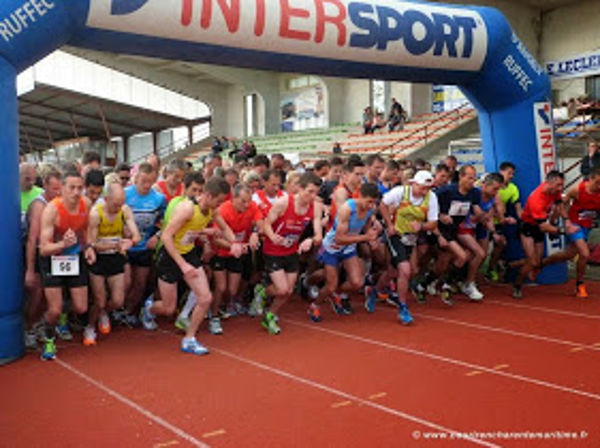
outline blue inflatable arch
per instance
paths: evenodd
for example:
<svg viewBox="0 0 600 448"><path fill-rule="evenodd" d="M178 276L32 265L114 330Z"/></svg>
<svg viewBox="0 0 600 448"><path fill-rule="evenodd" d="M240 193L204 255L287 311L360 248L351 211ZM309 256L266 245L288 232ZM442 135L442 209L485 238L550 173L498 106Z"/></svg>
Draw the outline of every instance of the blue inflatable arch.
<svg viewBox="0 0 600 448"><path fill-rule="evenodd" d="M124 53L235 66L326 75L458 85L478 109L486 170L495 170L500 162L506 160L518 161L517 182L525 196L538 184L541 177L554 166L554 150L549 98L550 86L548 77L517 37L501 13L491 8L389 0L1 0L0 5L0 203L5 219L0 241L0 360L15 359L23 354L21 247L19 233L18 113L15 82L17 74L62 45Z"/></svg>

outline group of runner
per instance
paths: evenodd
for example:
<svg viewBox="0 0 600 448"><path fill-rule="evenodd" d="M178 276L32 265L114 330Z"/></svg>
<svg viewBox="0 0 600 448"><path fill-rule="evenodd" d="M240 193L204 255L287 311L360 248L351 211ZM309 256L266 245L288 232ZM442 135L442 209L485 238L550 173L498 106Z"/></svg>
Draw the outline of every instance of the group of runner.
<svg viewBox="0 0 600 448"><path fill-rule="evenodd" d="M84 346L97 345L98 332L107 336L115 323L157 330L157 316L176 316L175 326L185 332L180 350L199 355L209 352L195 337L205 318L211 334L223 334L222 319L237 314L257 315L268 334L280 334L279 311L297 290L307 301L308 315L314 323L323 320L322 306L327 303L336 315L352 315L358 294L370 314L382 300L396 308L399 321L406 325L414 322L408 304L411 294L421 303L436 295L449 307L458 293L475 302L485 298L476 283L480 271L492 281L500 280L500 270L513 285L513 297L521 298L524 281L534 280L543 267L577 257L576 293L580 297L588 296L583 281L589 250L586 239L600 209L600 169L593 169L589 177L564 194L564 175L553 170L523 205L513 179L516 167L510 162L501 163L498 172L485 175L478 183L476 169L468 164L456 171L456 159L450 156L430 172L423 161L394 161L374 154L362 159L357 156L318 161L311 170L287 170L284 158L258 156L249 164L242 160L225 169L219 156L211 157L202 171L195 171L182 160L173 160L162 171L155 156L138 166L133 179L127 166L120 166L104 177L97 157L88 157L83 166L69 165L61 171L49 164L35 170L29 163L21 166L23 241L25 253L26 319L26 345L32 348L42 341L41 358L46 361L56 357L55 337L72 340L71 328L81 326ZM567 248L544 259L545 236L567 238ZM505 259L505 248L520 245L525 256ZM32 185L38 176L41 187Z"/></svg>

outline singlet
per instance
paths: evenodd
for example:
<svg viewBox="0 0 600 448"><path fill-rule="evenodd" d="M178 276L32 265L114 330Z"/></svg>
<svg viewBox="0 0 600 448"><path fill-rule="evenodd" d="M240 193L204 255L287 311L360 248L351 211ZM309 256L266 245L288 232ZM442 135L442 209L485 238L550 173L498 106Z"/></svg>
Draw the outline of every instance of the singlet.
<svg viewBox="0 0 600 448"><path fill-rule="evenodd" d="M73 215L66 209L62 197L58 197L49 202L56 207L58 214L58 220L54 226L54 237L55 241L61 240L64 234L70 229L77 235L77 243L63 250L60 254L67 255L72 255L79 254L82 250L82 246L87 228L88 222L88 210L84 198L80 198L77 208L77 212Z"/></svg>
<svg viewBox="0 0 600 448"><path fill-rule="evenodd" d="M207 215L203 214L195 200L192 200L193 206L193 217L183 225L175 234L173 238L174 244L176 249L180 254L184 255L190 252L194 249L196 239L200 236L201 232L212 220L212 210L209 210Z"/></svg>
<svg viewBox="0 0 600 448"><path fill-rule="evenodd" d="M162 217L166 208L167 202L165 196L152 188L147 195L143 196L139 194L135 185L133 185L125 188L126 198L126 203L132 211L134 219L140 233L141 241L135 246L130 249L130 252L138 252L146 250L147 241L157 232L157 224Z"/></svg>
<svg viewBox="0 0 600 448"><path fill-rule="evenodd" d="M486 213L492 209L495 204L495 197L492 197L486 201L483 200L483 193L481 193L480 200L479 204L478 204L483 212ZM473 215L471 211L460 225L459 228L466 229L475 229L480 223L473 222ZM480 189L477 190L481 191Z"/></svg>
<svg viewBox="0 0 600 448"><path fill-rule="evenodd" d="M30 218L29 208L31 208L32 204L38 201L42 203L45 207L48 203L47 199L45 197L43 192L42 194L38 195L34 200L30 202L29 207L27 211L25 217L24 229L23 227L22 229L24 238L27 238L29 231L31 223Z"/></svg>
<svg viewBox="0 0 600 448"><path fill-rule="evenodd" d="M416 245L416 233L410 223L417 222L424 223L427 219L431 192L427 191L422 203L418 205L413 204L409 199L413 188L405 187L402 201L396 211L395 220L394 224L397 231L403 237L403 243L407 245Z"/></svg>
<svg viewBox="0 0 600 448"><path fill-rule="evenodd" d="M569 209L569 219L573 222L587 229L592 228L600 210L600 193L589 193L586 188L587 181L583 181L579 183L578 192L578 197L571 205Z"/></svg>
<svg viewBox="0 0 600 448"><path fill-rule="evenodd" d="M158 181L156 184L158 187L160 191L165 197L167 201L167 203L170 203L173 198L180 196L184 193L184 184L180 183L177 187L175 194L171 195L168 190L165 179L161 181Z"/></svg>
<svg viewBox="0 0 600 448"><path fill-rule="evenodd" d="M358 189L354 192L353 192L344 184L339 183L334 189L331 196L331 203L329 223L328 222L327 230L329 230L333 227L334 223L337 213L337 205L333 197L338 189L342 188L346 190L348 194L348 199L352 199L351 198L355 199L359 197L360 193Z"/></svg>
<svg viewBox="0 0 600 448"><path fill-rule="evenodd" d="M306 226L313 220L314 212L314 203L311 203L304 215L298 215L295 210L294 196L289 195L287 208L283 215L278 218L272 225L273 231L277 234L285 238L285 245L277 245L270 240L270 238L266 238L264 242L263 249L264 254L274 256L288 256L296 253L299 245L299 240Z"/></svg>
<svg viewBox="0 0 600 448"><path fill-rule="evenodd" d="M97 238L98 242L117 242L123 237L124 223L124 214L121 208L112 221L109 220L104 210L104 203L97 203L96 207L99 216L99 220ZM115 253L115 251L104 251L101 253Z"/></svg>
<svg viewBox="0 0 600 448"><path fill-rule="evenodd" d="M21 219L21 234L22 240L26 239L28 231L28 210L31 203L42 195L43 195L44 191L43 189L34 185L28 192L21 192L20 195Z"/></svg>
<svg viewBox="0 0 600 448"><path fill-rule="evenodd" d="M361 219L358 218L358 212L356 203L354 199L350 199L345 202L350 208L351 212L348 223L348 234L353 236L360 234L360 233L373 213L373 210L369 209L365 215L365 217ZM322 244L326 251L330 253L338 253L336 252L350 253L356 249L356 243L343 246L341 246L335 242L338 225L338 219L336 217L332 228L327 233Z"/></svg>
<svg viewBox="0 0 600 448"><path fill-rule="evenodd" d="M253 196L253 200L258 206L262 214L266 217L272 207L274 202L285 194L283 191L279 190L274 198L269 198L263 190L257 190Z"/></svg>
<svg viewBox="0 0 600 448"><path fill-rule="evenodd" d="M544 191L546 185L545 181L532 192L527 201L522 214L522 220L530 224L535 225L546 220L550 211L554 205L561 202L561 197L560 193L550 195Z"/></svg>
<svg viewBox="0 0 600 448"><path fill-rule="evenodd" d="M220 206L219 211L220 215L230 228L234 234L236 242L246 243L248 242L254 225L258 221L262 220L263 216L258 206L255 202L251 202L247 209L241 213L238 212L233 205L232 201L226 201ZM217 256L224 257L228 257L232 255L229 250L221 247L217 247Z"/></svg>

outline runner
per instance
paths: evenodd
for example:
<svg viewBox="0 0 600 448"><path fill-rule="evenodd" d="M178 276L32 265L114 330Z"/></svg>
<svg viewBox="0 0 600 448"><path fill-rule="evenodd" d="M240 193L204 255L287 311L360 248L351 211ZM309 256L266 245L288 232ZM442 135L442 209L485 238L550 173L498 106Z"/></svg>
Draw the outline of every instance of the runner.
<svg viewBox="0 0 600 448"><path fill-rule="evenodd" d="M39 245L41 229L41 219L43 211L48 203L61 194L62 184L60 171L52 165L47 165L40 168L43 186L43 192L30 203L26 218L27 238L25 252L26 267L25 272L25 285L28 301L26 306L25 321L26 328L25 341L27 348L37 348L38 335L34 328L34 324L40 315L43 296L42 279L40 274L39 253Z"/></svg>
<svg viewBox="0 0 600 448"><path fill-rule="evenodd" d="M283 197L276 201L265 221L264 231L267 237L263 246L266 271L272 284L267 288L266 293L268 297L273 297L273 303L265 314L261 324L270 334L280 334L277 312L287 301L293 292L300 268L299 263L299 254L310 250L312 246L318 247L322 240L322 226L321 222L322 208L321 203L315 200L322 182L320 178L310 171L303 174L300 180L300 192L293 196ZM307 225L312 222L313 226L314 237L308 238L301 242L299 240Z"/></svg>
<svg viewBox="0 0 600 448"><path fill-rule="evenodd" d="M252 201L252 190L247 185L239 184L233 188L233 198L219 206L219 213L225 222L233 232L235 236L235 244L241 244L243 248L243 255L236 257L231 253L232 243L223 238L215 238L217 251L212 261L212 265L214 280L214 298L211 308L211 317L209 321L209 331L213 334L221 334L223 330L219 316L219 311L224 298L231 300L235 298L240 286L244 269L248 269L247 265L252 263L251 251L256 251L259 247L259 233L262 229L263 223L263 216L257 204Z"/></svg>
<svg viewBox="0 0 600 448"><path fill-rule="evenodd" d="M334 225L326 235L319 253L319 259L323 262L325 271L325 285L321 289L317 298L309 308L309 317L316 322L321 321L321 315L318 303L324 300L329 299L336 314L351 314L352 310L348 295L343 299L338 293L340 266L344 268L346 275L346 280L341 284L339 291L346 294L358 290L363 286L365 273L364 266L357 254L357 243L366 242L375 242L382 227L374 225L374 210L380 195L376 183L361 184L359 197L355 199L348 199L340 209L334 221ZM366 229L365 233L361 234L362 229Z"/></svg>
<svg viewBox="0 0 600 448"><path fill-rule="evenodd" d="M396 283L398 298L398 318L405 325L411 324L413 319L406 303L411 277L418 272L418 253L415 249L418 241L418 232L431 232L440 238L437 226L439 211L437 196L429 190L433 186L434 178L428 171L418 171L410 182L410 186L397 186L383 196L380 206L381 214L385 222L389 239L389 247L392 257L392 265L396 272L397 279ZM373 312L377 298L376 288L371 288L367 297L366 307L368 311ZM379 288L389 283L389 277L384 274L378 283Z"/></svg>
<svg viewBox="0 0 600 448"><path fill-rule="evenodd" d="M584 278L587 266L587 262L590 256L590 250L587 241L589 234L600 211L600 167L593 167L588 178L572 188L567 194L563 201L569 206L568 217L577 231L567 234L569 244L566 250L558 252L543 260L542 266L547 266L556 263L569 261L578 255L576 266L576 296L582 298L588 298L588 293L584 283Z"/></svg>
<svg viewBox="0 0 600 448"><path fill-rule="evenodd" d="M90 244L96 251L96 261L89 266L93 303L89 313L88 324L85 329L83 342L85 346L95 345L97 336L95 329L96 322L101 334L108 335L112 329L107 311L117 310L123 306L125 297L125 280L124 267L126 263L126 251L139 242L141 238L131 210L125 203L125 192L120 183L108 183L103 201L99 201L91 210L88 229L88 240ZM124 238L125 227L132 238ZM107 304L107 288L110 292L110 299Z"/></svg>
<svg viewBox="0 0 600 448"><path fill-rule="evenodd" d="M522 289L524 281L527 277L535 279L540 271L544 249L545 233L556 234L574 234L580 229L571 223L565 210L561 195L564 184L564 175L557 171L550 171L546 176L546 180L532 192L527 201L522 214L521 233L521 240L526 259L513 285L513 298L518 299L523 298ZM565 227L559 226L551 223L561 215L565 220Z"/></svg>
<svg viewBox="0 0 600 448"><path fill-rule="evenodd" d="M184 189L184 185L183 181L185 176L186 168L187 168L184 160L180 159L174 159L168 163L165 169L165 179L157 182L154 187L156 191L164 195L168 203L175 197L183 195Z"/></svg>
<svg viewBox="0 0 600 448"><path fill-rule="evenodd" d="M41 357L42 360L53 360L56 356L56 348L54 342L53 331L63 307L63 287L69 288L72 311L79 316L87 311L88 297L86 261L93 264L95 260L95 253L92 247L86 246L86 233L88 221L89 199L82 197L85 182L77 172L67 172L63 178L62 197L55 198L44 209L41 220L40 247L40 263L45 296L47 301L47 309L44 315L45 339Z"/></svg>
<svg viewBox="0 0 600 448"><path fill-rule="evenodd" d="M225 180L219 177L213 177L207 181L203 192L195 198L183 200L178 204L161 236L163 246L160 250L157 261L158 286L161 300L154 302L148 298L140 312L140 318L146 331L158 329L155 320L156 315L170 316L175 312L177 303L177 281L185 280L197 299L186 334L181 343L181 350L186 353L201 355L208 353L208 349L200 344L195 337L196 333L210 306L212 297L206 275L201 265L199 254L195 247L195 241L202 233L216 235L215 229L206 228L213 219L229 242L235 242L235 236L220 215L217 209L229 191L229 186ZM242 244L234 243L231 249L232 255L239 257L242 252Z"/></svg>
<svg viewBox="0 0 600 448"><path fill-rule="evenodd" d="M135 311L140 303L146 288L152 265L154 252L158 242L158 226L162 218L167 205L165 196L152 189L158 174L150 163L141 163L138 168L135 178L134 184L125 189L126 197L126 203L133 213L135 222L141 237L140 242L134 246L127 252L128 260L125 273L130 279L130 287L126 297L126 314L123 319L130 325L135 327L138 323Z"/></svg>

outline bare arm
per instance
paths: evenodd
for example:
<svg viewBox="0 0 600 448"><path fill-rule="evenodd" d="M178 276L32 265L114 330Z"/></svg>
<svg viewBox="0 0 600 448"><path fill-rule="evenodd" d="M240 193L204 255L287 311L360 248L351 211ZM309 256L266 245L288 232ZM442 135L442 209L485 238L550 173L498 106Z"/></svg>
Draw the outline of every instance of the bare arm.
<svg viewBox="0 0 600 448"><path fill-rule="evenodd" d="M48 204L42 213L40 239L40 254L43 256L49 256L59 254L66 248L70 246L69 241L66 241L64 237L58 242L53 242L54 232L54 224L58 214L56 207L52 204Z"/></svg>
<svg viewBox="0 0 600 448"><path fill-rule="evenodd" d="M349 221L351 214L350 207L345 203L339 210L337 216L337 226L335 242L340 245L349 245L357 243L366 242L372 239L372 232L368 232L363 235L349 235L348 232Z"/></svg>
<svg viewBox="0 0 600 448"><path fill-rule="evenodd" d="M175 234L193 217L193 205L191 201L185 200L177 205L172 217L167 226L162 232L161 237L164 247L167 252L180 268L183 273L185 274L194 268L186 262L186 261L183 257L177 250L175 246L174 239Z"/></svg>
<svg viewBox="0 0 600 448"><path fill-rule="evenodd" d="M132 245L134 246L138 244L141 240L141 236L138 229L132 212L129 206L123 205L123 211L125 220L125 224L131 236Z"/></svg>
<svg viewBox="0 0 600 448"><path fill-rule="evenodd" d="M313 227L314 233L313 242L313 246L318 246L322 243L323 236L322 232L323 232L322 220L323 212L323 204L317 200L315 200L314 205Z"/></svg>
<svg viewBox="0 0 600 448"><path fill-rule="evenodd" d="M287 207L288 201L288 197L284 197L277 200L272 207L268 214L263 226L265 235L274 243L279 245L283 244L284 238L274 232L272 225L278 218L284 214Z"/></svg>
<svg viewBox="0 0 600 448"><path fill-rule="evenodd" d="M39 201L34 201L31 205L29 211L29 231L26 246L26 271L32 273L34 272L36 251L40 237L41 227L41 217L44 205Z"/></svg>

